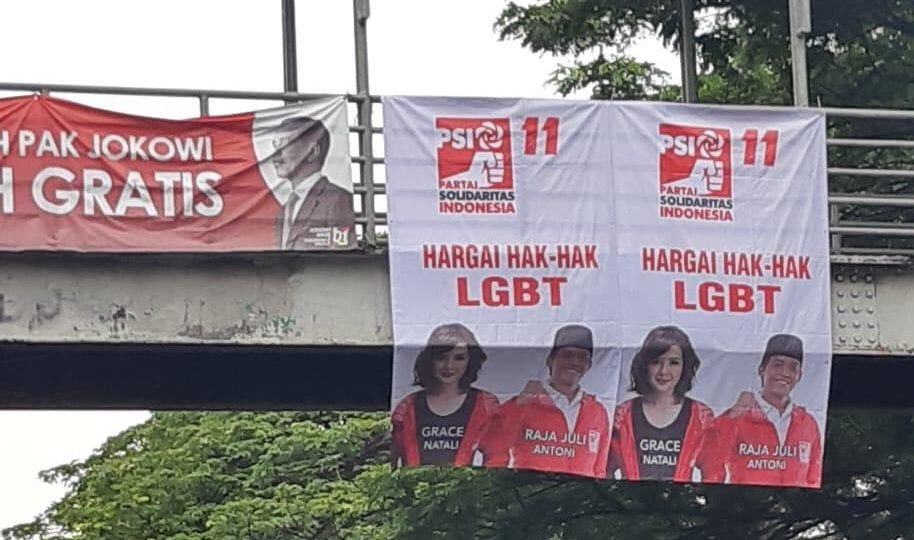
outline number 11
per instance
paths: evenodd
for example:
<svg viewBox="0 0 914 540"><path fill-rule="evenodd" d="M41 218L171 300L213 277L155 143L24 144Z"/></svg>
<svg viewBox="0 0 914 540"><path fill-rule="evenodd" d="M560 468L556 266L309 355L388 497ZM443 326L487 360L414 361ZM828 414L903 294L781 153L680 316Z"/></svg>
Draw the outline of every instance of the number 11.
<svg viewBox="0 0 914 540"><path fill-rule="evenodd" d="M556 155L558 148L558 139L559 117L547 117L542 125L542 129L545 133L546 137L544 153L547 155ZM527 117L523 125L523 129L525 133L525 138L524 153L528 155L532 155L537 153L538 143L539 121L539 117Z"/></svg>

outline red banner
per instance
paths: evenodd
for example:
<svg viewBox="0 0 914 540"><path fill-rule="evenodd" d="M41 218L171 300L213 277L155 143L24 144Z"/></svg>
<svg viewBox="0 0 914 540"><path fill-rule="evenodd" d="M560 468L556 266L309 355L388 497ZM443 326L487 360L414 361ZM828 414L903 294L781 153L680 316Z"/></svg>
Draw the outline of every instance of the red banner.
<svg viewBox="0 0 914 540"><path fill-rule="evenodd" d="M0 100L0 220L4 233L0 238L0 250L60 250L117 252L200 252L352 249L355 245L350 160L345 102L339 97L260 112L179 121L123 115L39 95Z"/></svg>

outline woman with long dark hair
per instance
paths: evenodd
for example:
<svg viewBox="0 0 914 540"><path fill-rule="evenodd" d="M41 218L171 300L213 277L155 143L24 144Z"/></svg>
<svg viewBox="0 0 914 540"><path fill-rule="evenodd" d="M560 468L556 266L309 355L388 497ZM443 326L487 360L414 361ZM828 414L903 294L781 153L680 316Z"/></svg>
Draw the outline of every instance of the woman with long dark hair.
<svg viewBox="0 0 914 540"><path fill-rule="evenodd" d="M622 479L649 479L685 482L691 481L706 430L713 420L713 413L708 406L685 395L691 390L700 362L687 335L676 326L661 326L651 330L633 359L630 372L631 382L629 389L639 395L619 405L615 413L610 451L609 477L613 477L617 470Z"/></svg>
<svg viewBox="0 0 914 540"><path fill-rule="evenodd" d="M394 465L444 464L470 465L487 420L499 405L495 395L473 387L486 356L472 332L462 324L453 323L434 328L425 347L417 356L414 368L414 384L422 389L409 395L398 404L392 416L392 458Z"/></svg>

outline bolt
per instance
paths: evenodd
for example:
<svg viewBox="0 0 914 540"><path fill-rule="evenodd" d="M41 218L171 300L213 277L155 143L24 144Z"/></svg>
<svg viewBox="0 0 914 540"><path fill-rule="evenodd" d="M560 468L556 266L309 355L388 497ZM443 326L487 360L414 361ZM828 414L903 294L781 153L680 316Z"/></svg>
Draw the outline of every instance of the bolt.
<svg viewBox="0 0 914 540"><path fill-rule="evenodd" d="M856 289L851 292L851 296L854 298L858 298L859 297L859 293Z"/></svg>
<svg viewBox="0 0 914 540"><path fill-rule="evenodd" d="M861 324L860 322L855 320L854 322L853 320L853 327L856 328L860 328Z"/></svg>
<svg viewBox="0 0 914 540"><path fill-rule="evenodd" d="M852 274L850 277L850 281L853 282L857 282L858 280L858 275L856 274Z"/></svg>
<svg viewBox="0 0 914 540"><path fill-rule="evenodd" d="M836 293L836 295L838 298L842 298L845 296L844 291L840 290L839 289Z"/></svg>
<svg viewBox="0 0 914 540"><path fill-rule="evenodd" d="M839 313L843 313L846 311L846 307L842 305L837 306L837 310Z"/></svg>
<svg viewBox="0 0 914 540"><path fill-rule="evenodd" d="M840 321L839 320L838 325L841 328L845 328L846 326L846 322L844 321Z"/></svg>
<svg viewBox="0 0 914 540"><path fill-rule="evenodd" d="M859 306L855 305L852 309L852 312L856 314L860 313L861 309Z"/></svg>
<svg viewBox="0 0 914 540"><path fill-rule="evenodd" d="M859 343L862 342L862 338L859 336L855 336L853 339L855 343Z"/></svg>
<svg viewBox="0 0 914 540"><path fill-rule="evenodd" d="M844 277L842 274L838 274L835 276L835 280L840 283L844 281Z"/></svg>
<svg viewBox="0 0 914 540"><path fill-rule="evenodd" d="M875 311L873 307L868 307L866 311L870 314L874 314Z"/></svg>
<svg viewBox="0 0 914 540"><path fill-rule="evenodd" d="M865 277L865 281L868 283L872 283L874 279L872 274L867 274Z"/></svg>

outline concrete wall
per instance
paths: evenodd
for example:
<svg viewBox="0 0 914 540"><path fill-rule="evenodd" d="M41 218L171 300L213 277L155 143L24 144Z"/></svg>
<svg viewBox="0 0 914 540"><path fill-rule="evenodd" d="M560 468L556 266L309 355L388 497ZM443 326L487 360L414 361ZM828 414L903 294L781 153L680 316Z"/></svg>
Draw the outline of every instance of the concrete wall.
<svg viewBox="0 0 914 540"><path fill-rule="evenodd" d="M353 345L384 345L392 342L389 301L389 284L386 255L262 255L258 256L136 255L6 254L0 257L0 340L28 342L104 342Z"/></svg>

